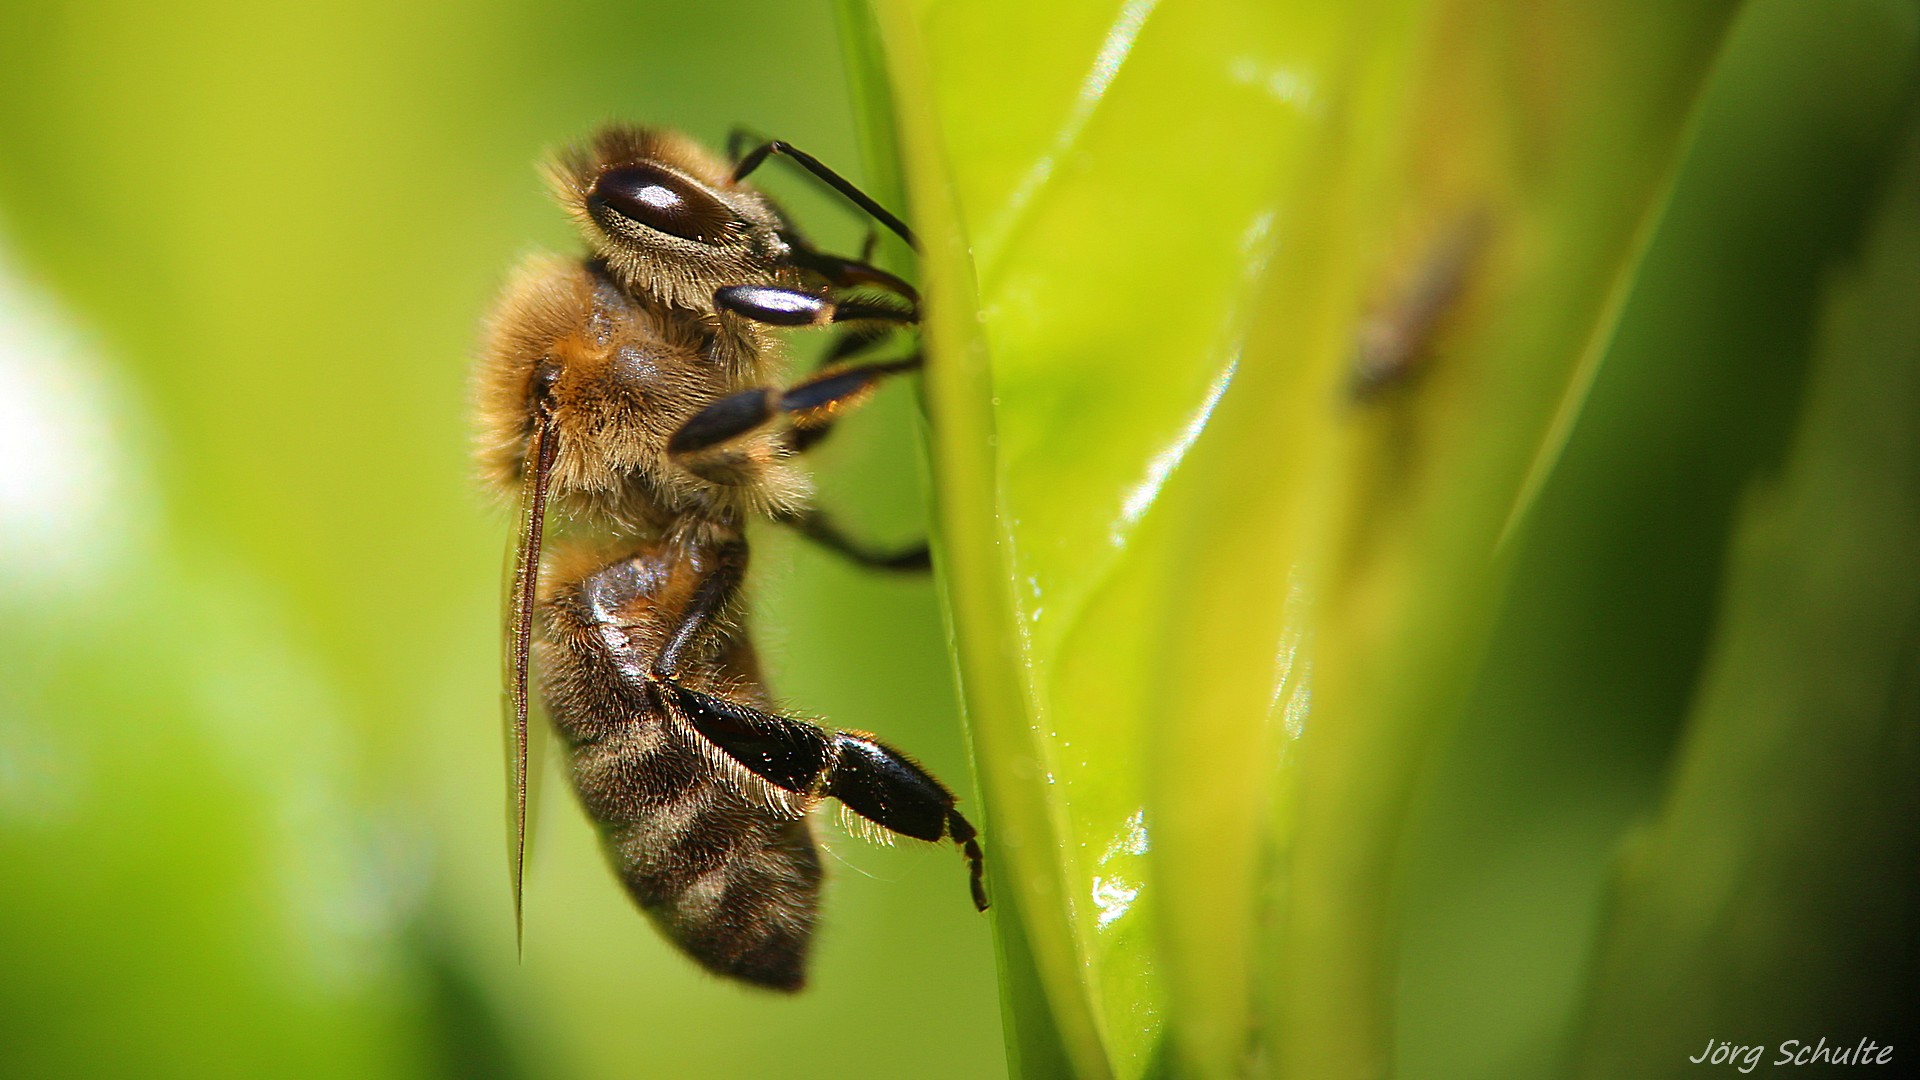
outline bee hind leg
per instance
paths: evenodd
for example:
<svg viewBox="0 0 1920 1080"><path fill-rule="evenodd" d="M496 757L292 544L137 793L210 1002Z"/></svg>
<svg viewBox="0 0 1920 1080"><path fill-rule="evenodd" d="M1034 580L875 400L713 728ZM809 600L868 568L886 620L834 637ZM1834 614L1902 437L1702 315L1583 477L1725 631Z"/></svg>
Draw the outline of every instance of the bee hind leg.
<svg viewBox="0 0 1920 1080"><path fill-rule="evenodd" d="M869 735L853 732L830 732L808 722L768 712L735 701L668 683L666 687L678 712L698 734L762 780L797 794L834 797L855 813L889 831L928 842L951 841L969 863L971 896L978 911L989 907L984 884L984 859L976 828L956 809L956 799L937 779L906 756Z"/></svg>
<svg viewBox="0 0 1920 1080"><path fill-rule="evenodd" d="M930 842L949 840L958 847L969 864L971 896L977 910L986 911L989 905L984 883L984 860L976 829L955 807L956 798L938 780L903 754L870 736L841 731L833 736L836 751L826 774L826 793L859 815L891 831Z"/></svg>
<svg viewBox="0 0 1920 1080"><path fill-rule="evenodd" d="M713 565L701 578L685 608L681 612L666 643L650 664L653 680L671 683L678 676L680 661L713 626L737 597L745 577L748 561L748 550L744 542L717 544L713 550Z"/></svg>

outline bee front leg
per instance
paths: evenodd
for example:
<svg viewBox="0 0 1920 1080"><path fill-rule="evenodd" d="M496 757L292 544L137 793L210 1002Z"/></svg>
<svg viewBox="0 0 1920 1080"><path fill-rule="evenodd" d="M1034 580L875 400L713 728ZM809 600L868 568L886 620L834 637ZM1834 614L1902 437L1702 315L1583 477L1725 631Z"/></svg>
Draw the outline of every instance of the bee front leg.
<svg viewBox="0 0 1920 1080"><path fill-rule="evenodd" d="M799 267L818 275L834 288L865 288L880 289L897 296L912 304L918 304L919 294L911 285L899 277L872 264L870 250L856 260L828 254L801 243L797 245L789 261ZM869 234L869 250L872 245L873 234Z"/></svg>
<svg viewBox="0 0 1920 1080"><path fill-rule="evenodd" d="M839 323L870 322L904 325L918 324L917 309L905 297L839 300L798 290L766 285L743 284L724 287L715 292L714 301L717 308L765 324L788 328L825 326Z"/></svg>

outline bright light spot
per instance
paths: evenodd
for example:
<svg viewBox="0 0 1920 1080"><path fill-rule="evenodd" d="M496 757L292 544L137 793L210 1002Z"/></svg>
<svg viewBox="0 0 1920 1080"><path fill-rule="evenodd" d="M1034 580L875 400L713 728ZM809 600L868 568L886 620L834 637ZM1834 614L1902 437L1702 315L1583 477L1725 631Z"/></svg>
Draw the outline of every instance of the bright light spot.
<svg viewBox="0 0 1920 1080"><path fill-rule="evenodd" d="M1157 5L1158 0L1129 0L1107 32L1090 69L1081 83L1073 109L1063 121L1049 150L1035 161L1007 199L997 221L985 232L1002 238L1053 174L1056 162L1064 158L1076 143L1122 67L1146 21Z"/></svg>
<svg viewBox="0 0 1920 1080"><path fill-rule="evenodd" d="M1116 547L1124 544L1133 527L1153 504L1174 469L1190 450L1201 434L1232 381L1237 369L1237 360L1225 367L1209 388L1206 398L1183 427L1178 439L1151 458L1144 477L1126 495L1119 517L1110 528L1109 539Z"/></svg>
<svg viewBox="0 0 1920 1080"><path fill-rule="evenodd" d="M1127 883L1116 880L1110 881L1096 875L1093 879L1092 898L1099 912L1096 918L1097 928L1103 930L1128 912L1143 887L1137 883Z"/></svg>
<svg viewBox="0 0 1920 1080"><path fill-rule="evenodd" d="M1088 114L1106 92L1133 46L1145 22L1157 4L1157 0L1132 0L1124 6L1119 17L1110 28L1092 67L1080 90L1080 109L1076 111L1074 129L1083 126L1088 117L1078 114L1082 109Z"/></svg>
<svg viewBox="0 0 1920 1080"><path fill-rule="evenodd" d="M1306 596L1296 567L1289 575L1288 593L1282 607L1283 629L1272 677L1273 690L1268 710L1280 713L1285 731L1289 738L1296 739L1302 735L1306 718L1310 710L1312 664L1309 656L1302 655L1304 635L1301 626L1306 616Z"/></svg>
<svg viewBox="0 0 1920 1080"><path fill-rule="evenodd" d="M1150 842L1143 810L1136 810L1125 822L1122 832L1109 846L1102 859L1103 863L1118 857L1123 854L1139 856L1148 853Z"/></svg>
<svg viewBox="0 0 1920 1080"><path fill-rule="evenodd" d="M1113 864L1147 854L1150 843L1143 810L1136 810L1124 823L1120 832L1108 845L1098 863L1103 873L1092 878L1092 899L1099 912L1096 918L1096 928L1104 930L1129 911L1143 889L1143 883L1131 875L1122 876Z"/></svg>
<svg viewBox="0 0 1920 1080"><path fill-rule="evenodd" d="M1304 669L1299 679L1294 686L1284 709L1284 729L1289 738L1298 739L1304 732L1304 727L1311 704L1310 665L1303 665Z"/></svg>
<svg viewBox="0 0 1920 1080"><path fill-rule="evenodd" d="M1150 460L1144 477L1126 494L1119 517L1109 527L1109 541L1116 547L1123 545L1133 529L1156 500L1171 474L1199 438L1236 374L1243 331L1235 329L1230 336L1232 343L1223 351L1232 357L1209 387L1206 397L1184 425L1178 438ZM1242 260L1241 293L1248 293L1264 275L1271 253L1269 241L1274 219L1273 211L1265 211L1255 216L1241 236L1240 251Z"/></svg>
<svg viewBox="0 0 1920 1080"><path fill-rule="evenodd" d="M121 413L101 366L79 333L61 317L54 299L22 278L4 250L0 248L0 591L37 599L87 586L129 546L130 506L138 487L132 480Z"/></svg>
<svg viewBox="0 0 1920 1080"><path fill-rule="evenodd" d="M1257 88L1284 104L1305 112L1317 106L1317 96L1310 80L1297 70L1281 67L1266 67L1251 58L1239 58L1229 68L1229 75L1236 83Z"/></svg>

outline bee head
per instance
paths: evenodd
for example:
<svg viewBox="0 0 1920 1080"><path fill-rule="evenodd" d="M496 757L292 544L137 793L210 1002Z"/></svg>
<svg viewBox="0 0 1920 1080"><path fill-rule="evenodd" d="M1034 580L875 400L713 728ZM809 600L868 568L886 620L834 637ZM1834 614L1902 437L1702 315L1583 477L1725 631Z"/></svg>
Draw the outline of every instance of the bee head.
<svg viewBox="0 0 1920 1080"><path fill-rule="evenodd" d="M782 222L774 208L754 190L733 184L730 167L694 142L669 131L615 125L604 128L586 143L561 153L548 168L550 187L596 253L633 292L697 311L712 311L713 292L728 285L776 281L788 249L780 234Z"/></svg>

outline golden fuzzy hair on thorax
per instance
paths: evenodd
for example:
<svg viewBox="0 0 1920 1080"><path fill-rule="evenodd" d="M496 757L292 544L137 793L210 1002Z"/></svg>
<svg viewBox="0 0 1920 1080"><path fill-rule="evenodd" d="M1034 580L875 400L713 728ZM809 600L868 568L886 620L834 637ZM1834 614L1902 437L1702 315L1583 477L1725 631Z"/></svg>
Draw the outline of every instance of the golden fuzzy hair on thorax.
<svg viewBox="0 0 1920 1080"><path fill-rule="evenodd" d="M638 302L579 261L540 256L528 259L505 288L483 339L473 388L482 481L511 500L526 476L534 379L549 372L554 451L550 498L559 517L611 521L646 532L677 524L692 529L711 518L734 522L752 514L795 513L810 491L806 475L794 462L779 430L757 431L676 464L664 449L672 433L701 408L758 377L756 369L717 362L727 351L691 325Z"/></svg>

